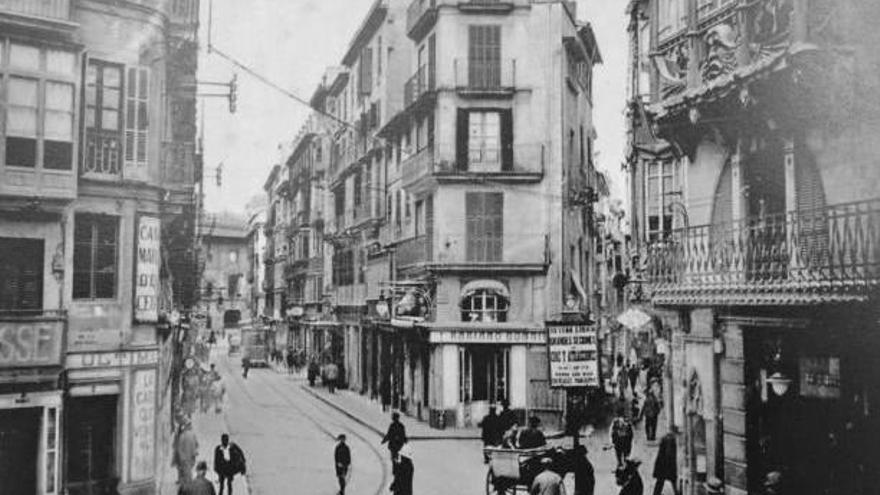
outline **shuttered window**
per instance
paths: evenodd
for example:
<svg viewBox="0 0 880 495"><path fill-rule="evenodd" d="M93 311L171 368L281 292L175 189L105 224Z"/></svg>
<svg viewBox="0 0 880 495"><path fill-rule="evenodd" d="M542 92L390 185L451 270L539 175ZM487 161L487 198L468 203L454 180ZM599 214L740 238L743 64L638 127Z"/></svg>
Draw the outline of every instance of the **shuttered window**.
<svg viewBox="0 0 880 495"><path fill-rule="evenodd" d="M501 72L501 30L499 25L471 25L469 28L468 87L477 89L496 88L500 86Z"/></svg>
<svg viewBox="0 0 880 495"><path fill-rule="evenodd" d="M503 193L497 192L490 193L466 193L466 215L467 261L486 262L496 262L502 260L503 241Z"/></svg>
<svg viewBox="0 0 880 495"><path fill-rule="evenodd" d="M372 74L372 64L373 52L372 48L364 48L361 56L360 63L359 86L359 91L361 95L370 95L373 83Z"/></svg>
<svg viewBox="0 0 880 495"><path fill-rule="evenodd" d="M42 288L44 249L42 240L4 238L0 238L0 310L37 310L42 309Z"/></svg>
<svg viewBox="0 0 880 495"><path fill-rule="evenodd" d="M125 144L125 164L124 173L127 179L147 180L147 150L148 128L149 121L148 117L149 69L131 67L127 70Z"/></svg>
<svg viewBox="0 0 880 495"><path fill-rule="evenodd" d="M74 255L73 298L78 299L105 299L115 297L117 269L118 218L109 216L80 214L76 216L74 232Z"/></svg>

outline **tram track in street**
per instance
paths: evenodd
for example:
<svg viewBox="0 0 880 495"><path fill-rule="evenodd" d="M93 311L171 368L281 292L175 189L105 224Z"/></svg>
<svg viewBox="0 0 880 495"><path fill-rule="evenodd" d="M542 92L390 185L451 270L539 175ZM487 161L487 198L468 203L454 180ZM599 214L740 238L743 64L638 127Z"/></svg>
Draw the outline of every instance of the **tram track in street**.
<svg viewBox="0 0 880 495"><path fill-rule="evenodd" d="M302 401L311 405L312 411L307 411L300 403L290 396L291 390L281 387L273 382L268 376L261 373L251 373L246 380L238 374L228 358L221 360L228 375L232 378L251 404L269 409L273 409L276 414L283 415L291 420L304 418L319 431L334 441L339 433L344 433L358 439L366 445L381 467L381 481L375 491L375 495L382 495L388 485L389 474L384 453L375 445L375 441L367 438L367 436L355 430L349 419L316 399L306 394L301 394L308 399ZM286 405L288 414L279 410L278 405L266 403L259 398L254 396L246 385L246 381L254 381L273 392L275 396ZM339 429L333 431L326 426L328 422ZM338 419L328 420L331 416Z"/></svg>

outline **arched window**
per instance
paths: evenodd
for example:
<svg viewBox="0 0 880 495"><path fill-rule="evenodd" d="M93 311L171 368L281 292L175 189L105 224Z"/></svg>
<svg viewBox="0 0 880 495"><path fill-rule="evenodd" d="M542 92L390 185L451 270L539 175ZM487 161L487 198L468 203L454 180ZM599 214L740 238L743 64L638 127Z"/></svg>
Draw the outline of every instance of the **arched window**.
<svg viewBox="0 0 880 495"><path fill-rule="evenodd" d="M509 293L506 287L498 281L483 280L468 283L464 287L460 304L462 321L469 322L507 322L507 314L509 307Z"/></svg>

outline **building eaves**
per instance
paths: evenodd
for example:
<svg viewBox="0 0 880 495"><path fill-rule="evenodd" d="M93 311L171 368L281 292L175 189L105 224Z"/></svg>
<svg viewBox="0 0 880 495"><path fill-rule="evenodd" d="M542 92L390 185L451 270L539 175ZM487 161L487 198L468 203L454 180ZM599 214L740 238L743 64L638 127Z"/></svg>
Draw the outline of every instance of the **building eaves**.
<svg viewBox="0 0 880 495"><path fill-rule="evenodd" d="M388 0L375 0L363 22L356 32L342 60L343 64L350 67L355 61L359 55L362 48L381 25L387 15L388 7Z"/></svg>
<svg viewBox="0 0 880 495"><path fill-rule="evenodd" d="M263 188L266 192L270 192L272 188L272 185L276 180L281 168L277 163L272 169L265 183L264 184Z"/></svg>

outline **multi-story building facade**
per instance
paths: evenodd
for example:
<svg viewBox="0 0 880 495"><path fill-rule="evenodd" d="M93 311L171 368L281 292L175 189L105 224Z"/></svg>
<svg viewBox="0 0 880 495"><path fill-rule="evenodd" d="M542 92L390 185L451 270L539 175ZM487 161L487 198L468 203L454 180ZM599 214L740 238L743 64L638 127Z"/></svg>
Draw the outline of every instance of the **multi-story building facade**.
<svg viewBox="0 0 880 495"><path fill-rule="evenodd" d="M244 320L251 320L255 315L251 313L251 285L248 276L250 268L247 225L245 218L227 212L223 213L204 215L201 228L201 248L205 261L200 287L200 303L207 318L206 329L218 332L228 325L235 325Z"/></svg>
<svg viewBox="0 0 880 495"><path fill-rule="evenodd" d="M157 475L168 463L160 448L170 432L170 392L165 386L171 345L157 329L160 311L191 305L195 293L193 186L199 165L195 148L195 95L197 0L119 2L52 0L22 1L0 0L0 77L3 83L0 152L0 433L1 491L12 494L155 493Z"/></svg>
<svg viewBox="0 0 880 495"><path fill-rule="evenodd" d="M880 170L876 166L879 107L876 95L880 61L874 48L879 34L871 23L877 8L871 1L846 2L788 0L644 0L630 3L632 148L629 161L634 246L644 268L645 298L671 338L669 423L679 435L679 471L684 493L705 493L707 481L718 479L728 494L759 493L769 473L781 472L786 493L858 493L876 485L877 445L864 439L876 437L880 421L874 407L879 392L877 287L880 270Z"/></svg>
<svg viewBox="0 0 880 495"><path fill-rule="evenodd" d="M590 27L576 23L573 4L561 2L414 2L377 1L342 59L346 68L328 90L333 115L344 122L332 151L329 176L334 214L328 229L330 280L345 378L352 387L436 425L471 425L486 412L489 404L508 400L513 408L559 419L562 397L549 389L544 324L562 320L566 309L589 309L591 302L583 287L589 287L592 223L587 214L592 176L591 73L600 56Z"/></svg>
<svg viewBox="0 0 880 495"><path fill-rule="evenodd" d="M265 315L266 298L263 289L265 277L265 269L263 258L266 247L266 240L264 229L266 218L266 199L261 195L256 197L248 204L247 211L248 218L246 228L248 269L246 278L250 288L250 300L249 305L250 313L254 319Z"/></svg>
<svg viewBox="0 0 880 495"><path fill-rule="evenodd" d="M287 306L288 285L285 276L285 270L289 249L289 239L287 234L290 227L288 220L290 208L289 199L290 195L289 178L289 171L280 165L275 165L264 185L264 191L267 197L267 207L264 231L266 239L263 260L265 267L265 273L263 283L263 292L265 296L265 315L274 320L280 320L285 313Z"/></svg>

